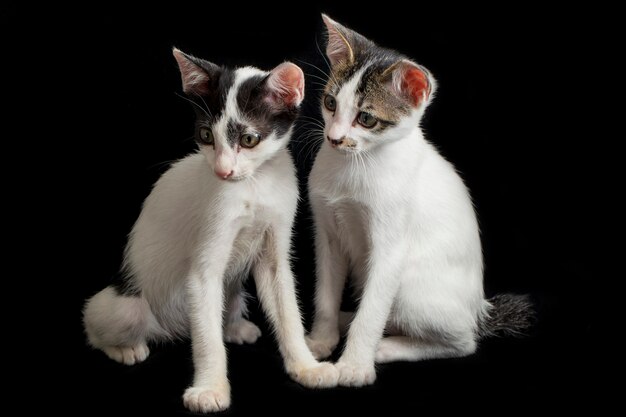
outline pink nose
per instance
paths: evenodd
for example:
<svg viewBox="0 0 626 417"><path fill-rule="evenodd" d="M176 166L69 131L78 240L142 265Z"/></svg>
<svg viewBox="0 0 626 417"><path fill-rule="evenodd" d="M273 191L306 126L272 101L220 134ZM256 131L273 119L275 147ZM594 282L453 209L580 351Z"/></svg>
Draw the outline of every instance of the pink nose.
<svg viewBox="0 0 626 417"><path fill-rule="evenodd" d="M224 171L216 169L215 170L215 174L222 179L226 180L227 179L233 175L234 171L232 170L228 171Z"/></svg>

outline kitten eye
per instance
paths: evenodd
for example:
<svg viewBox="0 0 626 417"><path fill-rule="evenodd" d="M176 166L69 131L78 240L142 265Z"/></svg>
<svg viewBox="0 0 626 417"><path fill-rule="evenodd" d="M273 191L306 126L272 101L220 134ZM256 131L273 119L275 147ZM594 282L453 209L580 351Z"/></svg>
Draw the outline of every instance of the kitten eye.
<svg viewBox="0 0 626 417"><path fill-rule="evenodd" d="M329 111L334 112L336 109L336 101L334 97L330 95L326 95L324 98L324 105Z"/></svg>
<svg viewBox="0 0 626 417"><path fill-rule="evenodd" d="M366 112L360 112L358 115L357 120L359 124L366 128L370 128L374 127L377 123L377 119L373 116L370 114Z"/></svg>
<svg viewBox="0 0 626 417"><path fill-rule="evenodd" d="M201 127L199 131L199 135L202 142L208 144L213 144L214 140L212 132L210 128L205 127Z"/></svg>
<svg viewBox="0 0 626 417"><path fill-rule="evenodd" d="M260 135L256 134L251 134L247 133L249 134L243 134L240 139L240 145L245 148L252 148L256 146L260 141Z"/></svg>

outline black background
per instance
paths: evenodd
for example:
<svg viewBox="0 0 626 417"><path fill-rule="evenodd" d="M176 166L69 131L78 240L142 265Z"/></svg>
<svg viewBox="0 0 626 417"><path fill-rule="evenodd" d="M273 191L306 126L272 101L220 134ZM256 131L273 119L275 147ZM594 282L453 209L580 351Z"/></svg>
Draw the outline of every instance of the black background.
<svg viewBox="0 0 626 417"><path fill-rule="evenodd" d="M591 168L600 165L595 151L603 142L588 146L591 130L584 121L589 117L590 66L596 58L586 25L593 18L584 11L566 9L551 11L529 5L523 9L448 9L444 13L403 11L401 3L371 5L292 5L279 13L275 7L224 5L222 11L190 4L148 9L101 7L27 11L14 8L1 13L19 37L36 27L35 45L15 49L38 58L33 61L12 59L12 68L34 70L39 76L27 82L37 90L29 98L28 115L40 114L32 108L45 105L47 115L54 115L55 142L42 144L49 173L59 186L58 198L48 202L50 216L43 218L55 228L48 252L56 252L53 272L64 277L52 290L55 309L67 313L61 327L40 325L60 337L61 330L69 330L69 337L60 344L71 356L62 366L66 382L54 381L51 388L63 393L55 398L67 409L90 409L95 411L185 413L180 396L193 377L189 342L154 347L147 362L127 368L86 347L81 322L83 300L105 286L117 271L127 236L152 185L170 163L194 150L192 108L174 93L181 93L179 73L170 51L173 46L221 65L254 65L267 70L285 60L292 60L307 73L307 91L303 113L318 116L318 79L327 69L318 49L324 50L321 10L380 44L399 50L430 69L439 82L439 93L425 115L425 134L458 169L472 192L482 231L486 268L485 285L488 296L500 292L530 293L538 308L539 321L529 338L484 340L477 354L470 358L380 365L376 385L362 389L306 390L289 380L257 302L252 302L252 317L265 333L256 346L228 346L233 414L291 411L400 412L404 410L496 410L593 405L593 397L592 339L596 334L598 271L595 261L599 245L594 218L600 199ZM302 199L294 236L295 255L294 267L306 320L310 322L314 259L307 198ZM314 152L301 137L308 127L303 125L291 144L304 191ZM31 118L22 127L35 144L47 133Z"/></svg>

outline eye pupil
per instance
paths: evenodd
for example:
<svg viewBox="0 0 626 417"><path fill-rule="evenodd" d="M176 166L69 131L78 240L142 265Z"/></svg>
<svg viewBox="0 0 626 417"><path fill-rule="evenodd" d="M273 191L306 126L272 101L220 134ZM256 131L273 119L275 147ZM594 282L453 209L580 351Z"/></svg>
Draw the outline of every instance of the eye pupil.
<svg viewBox="0 0 626 417"><path fill-rule="evenodd" d="M358 116L358 122L363 126L367 128L371 128L376 125L377 121L375 117L370 114L366 112L360 112Z"/></svg>
<svg viewBox="0 0 626 417"><path fill-rule="evenodd" d="M256 134L243 134L241 137L240 141L240 145L245 148L252 148L256 146L260 141L260 135Z"/></svg>
<svg viewBox="0 0 626 417"><path fill-rule="evenodd" d="M212 130L206 127L201 127L200 130L199 134L201 141L207 144L211 144L214 142L213 139Z"/></svg>
<svg viewBox="0 0 626 417"><path fill-rule="evenodd" d="M326 95L324 99L324 104L326 108L330 111L335 111L336 109L336 101L334 97L330 95Z"/></svg>

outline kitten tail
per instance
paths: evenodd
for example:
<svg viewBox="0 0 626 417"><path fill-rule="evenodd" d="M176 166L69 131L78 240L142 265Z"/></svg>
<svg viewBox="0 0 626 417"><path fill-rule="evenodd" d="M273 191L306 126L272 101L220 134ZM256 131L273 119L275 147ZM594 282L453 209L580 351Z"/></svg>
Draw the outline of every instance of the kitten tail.
<svg viewBox="0 0 626 417"><path fill-rule="evenodd" d="M478 332L480 337L494 337L505 336L522 337L527 335L535 320L535 311L528 295L502 294L498 294L488 300L492 307L480 322Z"/></svg>

